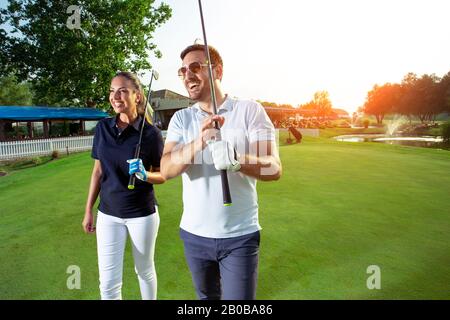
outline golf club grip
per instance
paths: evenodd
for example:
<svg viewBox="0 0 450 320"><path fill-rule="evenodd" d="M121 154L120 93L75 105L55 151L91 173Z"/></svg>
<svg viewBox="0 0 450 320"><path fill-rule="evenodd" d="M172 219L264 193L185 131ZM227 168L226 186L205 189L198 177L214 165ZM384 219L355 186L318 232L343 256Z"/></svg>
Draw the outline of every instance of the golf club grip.
<svg viewBox="0 0 450 320"><path fill-rule="evenodd" d="M222 186L223 200L223 201L224 206L230 206L232 203L231 197L228 180L227 173L227 171L225 170L220 170Z"/></svg>
<svg viewBox="0 0 450 320"><path fill-rule="evenodd" d="M135 187L135 174L131 174L129 178L128 187L129 190L133 190ZM142 136L142 134L141 134L138 145L137 144L136 150L134 156L135 159L139 157L140 151L140 147ZM142 120L145 121L145 118ZM141 131L142 133L142 129L141 127Z"/></svg>
<svg viewBox="0 0 450 320"><path fill-rule="evenodd" d="M128 184L128 189L133 190L135 187L135 175L133 174L131 175L130 176Z"/></svg>
<svg viewBox="0 0 450 320"><path fill-rule="evenodd" d="M228 179L227 172L226 170L220 170L221 180L222 185L223 203L224 206L230 206L232 205L232 201L230 191ZM220 127L218 121L215 121L214 124L215 128L220 131Z"/></svg>

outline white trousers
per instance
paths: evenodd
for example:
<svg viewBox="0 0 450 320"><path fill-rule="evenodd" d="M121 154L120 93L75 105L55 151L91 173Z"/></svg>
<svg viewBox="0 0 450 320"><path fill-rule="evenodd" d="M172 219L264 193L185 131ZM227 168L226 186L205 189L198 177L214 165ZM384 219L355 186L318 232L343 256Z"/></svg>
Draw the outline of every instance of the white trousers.
<svg viewBox="0 0 450 320"><path fill-rule="evenodd" d="M157 207L156 212L148 216L135 218L123 219L105 214L99 211L97 216L96 231L99 273L101 300L117 300L122 299L121 289L122 285L123 265L126 240L129 233L132 245L132 250L135 266L135 271L138 277L142 300L155 300L157 292L157 279L154 261L155 246L160 219Z"/></svg>

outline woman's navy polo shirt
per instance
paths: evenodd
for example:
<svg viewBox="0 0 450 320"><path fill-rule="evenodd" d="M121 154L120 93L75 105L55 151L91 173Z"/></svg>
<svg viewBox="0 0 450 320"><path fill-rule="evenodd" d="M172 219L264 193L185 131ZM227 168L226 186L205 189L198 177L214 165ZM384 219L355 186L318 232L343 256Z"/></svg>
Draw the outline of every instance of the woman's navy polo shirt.
<svg viewBox="0 0 450 320"><path fill-rule="evenodd" d="M102 172L100 188L100 203L98 209L103 213L121 218L131 218L147 216L155 212L155 200L153 186L151 183L146 182L136 179L134 190L128 190L129 173L129 165L126 160L134 158L135 150L138 144L142 117L136 121L134 125L128 125L120 134L116 124L116 117L101 119L96 126L92 152L92 158L100 160ZM152 167L159 167L163 149L163 142L160 130L146 122L144 128L141 145L140 156L147 171Z"/></svg>

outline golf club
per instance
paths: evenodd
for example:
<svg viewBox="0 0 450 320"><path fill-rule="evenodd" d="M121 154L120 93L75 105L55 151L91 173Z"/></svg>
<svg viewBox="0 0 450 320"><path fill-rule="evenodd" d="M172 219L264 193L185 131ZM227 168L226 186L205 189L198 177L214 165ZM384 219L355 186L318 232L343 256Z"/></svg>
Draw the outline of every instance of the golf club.
<svg viewBox="0 0 450 320"><path fill-rule="evenodd" d="M153 79L158 80L159 76L158 72L154 70L152 70L152 72L149 87L146 104L144 112L144 115L140 131L140 135L139 139L134 156L134 159L139 158L143 133L144 126L146 121L147 109L150 104L151 88ZM133 190L135 187L135 181L136 177L135 174L131 174L129 179L128 188L128 189Z"/></svg>
<svg viewBox="0 0 450 320"><path fill-rule="evenodd" d="M205 27L202 8L201 0L198 0L201 21L203 34L204 44L205 48L205 52L207 59L207 63L208 67L210 88L211 94L211 98L213 106L213 111L214 115L217 115L217 104L215 92L214 82L212 70L212 67L209 50L207 42ZM221 180L222 184L223 202L224 206L230 206L232 203L231 195L230 193L228 179L226 170L220 170ZM215 127L219 132L218 138L220 139L220 129L219 125L217 121L215 121L214 124Z"/></svg>

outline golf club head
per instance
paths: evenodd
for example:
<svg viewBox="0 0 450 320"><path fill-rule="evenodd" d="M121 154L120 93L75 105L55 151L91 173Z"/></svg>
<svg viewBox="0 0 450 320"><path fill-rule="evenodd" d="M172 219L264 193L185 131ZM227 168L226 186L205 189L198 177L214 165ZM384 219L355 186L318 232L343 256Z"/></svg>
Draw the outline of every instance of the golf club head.
<svg viewBox="0 0 450 320"><path fill-rule="evenodd" d="M158 80L159 76L159 74L156 70L152 70L152 75L155 80Z"/></svg>
<svg viewBox="0 0 450 320"><path fill-rule="evenodd" d="M194 42L195 45L200 44L200 45L204 45L204 41L200 38L196 38Z"/></svg>

